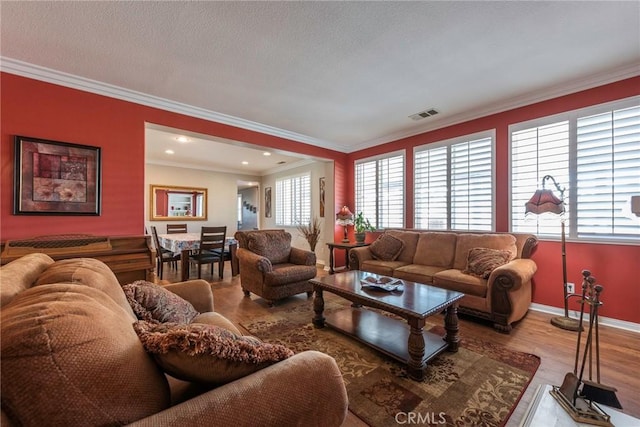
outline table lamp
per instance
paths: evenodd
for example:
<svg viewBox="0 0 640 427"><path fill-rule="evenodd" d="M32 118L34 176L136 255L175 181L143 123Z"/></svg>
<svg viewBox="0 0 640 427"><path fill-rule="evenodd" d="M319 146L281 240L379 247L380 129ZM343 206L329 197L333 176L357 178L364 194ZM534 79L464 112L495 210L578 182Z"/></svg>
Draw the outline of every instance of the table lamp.
<svg viewBox="0 0 640 427"><path fill-rule="evenodd" d="M534 214L539 215L547 213L555 214L560 216L561 224L561 238L562 258L563 280L564 312L564 317L555 317L551 319L551 324L562 329L576 331L581 329L580 322L576 319L569 317L568 310L568 299L572 296L579 296L576 294L569 294L567 286L566 252L565 247L565 219L564 194L565 188L561 188L554 178L549 175L545 175L542 180L542 189L537 189L532 197L525 205L525 214ZM548 179L552 182L560 194L560 199L552 192L554 191L545 188L545 183Z"/></svg>
<svg viewBox="0 0 640 427"><path fill-rule="evenodd" d="M345 204L336 215L336 224L344 227L344 237L341 243L348 243L349 241L347 234L348 232L348 226L354 224L354 215Z"/></svg>

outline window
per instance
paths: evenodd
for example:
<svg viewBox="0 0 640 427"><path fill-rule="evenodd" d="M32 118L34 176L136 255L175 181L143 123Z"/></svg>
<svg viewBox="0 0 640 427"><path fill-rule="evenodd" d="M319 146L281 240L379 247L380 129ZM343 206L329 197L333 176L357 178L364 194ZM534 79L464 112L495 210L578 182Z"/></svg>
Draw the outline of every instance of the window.
<svg viewBox="0 0 640 427"><path fill-rule="evenodd" d="M242 224L242 218L243 220L242 211L242 196L241 194L237 194L237 221L239 225Z"/></svg>
<svg viewBox="0 0 640 427"><path fill-rule="evenodd" d="M540 218L524 218L524 204L541 184L542 177L551 174L564 191L566 232L569 237L576 239L607 240L640 239L640 220L630 213L629 202L632 195L640 194L640 97L575 111L560 115L511 126L511 218L512 230L559 237L561 228L559 220L551 221ZM557 188L548 186L560 197Z"/></svg>
<svg viewBox="0 0 640 427"><path fill-rule="evenodd" d="M311 197L310 174L285 178L280 180L276 180L276 192L275 196L276 218L276 225L281 226L296 226L300 224L309 224L311 216Z"/></svg>
<svg viewBox="0 0 640 427"><path fill-rule="evenodd" d="M362 212L364 217L370 220L373 226L377 228L404 227L404 154L395 153L388 157L358 161L355 166L355 192L356 200L355 213Z"/></svg>
<svg viewBox="0 0 640 427"><path fill-rule="evenodd" d="M493 202L493 185L494 177L493 172L494 130L414 148L414 202L415 212L414 223L416 228L428 229L483 230L491 231L494 227Z"/></svg>

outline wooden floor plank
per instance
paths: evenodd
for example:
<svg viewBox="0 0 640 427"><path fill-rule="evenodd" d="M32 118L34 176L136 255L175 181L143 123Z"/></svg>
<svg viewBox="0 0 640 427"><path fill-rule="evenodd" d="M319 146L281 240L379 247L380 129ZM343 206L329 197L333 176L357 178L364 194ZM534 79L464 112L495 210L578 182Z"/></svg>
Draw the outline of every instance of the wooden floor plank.
<svg viewBox="0 0 640 427"><path fill-rule="evenodd" d="M560 385L566 373L574 370L577 333L559 329L551 325L549 321L552 315L531 310L509 335L497 332L490 325L468 317L460 316L460 334L462 338L467 335L503 345L514 350L535 354L541 358L541 364L532 381L508 422L507 427L518 425L534 395L537 385L542 384ZM606 326L600 326L601 376L601 383L617 388L616 395L624 408L623 412L640 419L640 346L640 334ZM264 300L252 294L250 298L245 298L240 287L240 276L231 277L231 269L227 262L223 281L219 281L216 275L212 278L207 268L203 273L203 279L210 281L213 289L215 310L236 323L267 314L271 309ZM350 413L342 427L367 426L360 419ZM278 306L293 305L306 298L306 293L279 301ZM165 279L171 282L179 281L179 271L166 268ZM325 295L325 299L333 297L340 298L334 295ZM322 270L318 270L319 276L327 273Z"/></svg>

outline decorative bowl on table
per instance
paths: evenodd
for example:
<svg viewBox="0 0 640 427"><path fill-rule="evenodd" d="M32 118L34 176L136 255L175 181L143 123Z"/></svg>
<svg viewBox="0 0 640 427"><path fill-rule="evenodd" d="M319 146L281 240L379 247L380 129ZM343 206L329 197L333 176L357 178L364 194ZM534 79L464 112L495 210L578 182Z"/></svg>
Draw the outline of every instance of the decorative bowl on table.
<svg viewBox="0 0 640 427"><path fill-rule="evenodd" d="M402 291L403 284L402 280L388 277L380 277L368 276L361 280L361 284L362 288L373 290L386 291L384 292Z"/></svg>

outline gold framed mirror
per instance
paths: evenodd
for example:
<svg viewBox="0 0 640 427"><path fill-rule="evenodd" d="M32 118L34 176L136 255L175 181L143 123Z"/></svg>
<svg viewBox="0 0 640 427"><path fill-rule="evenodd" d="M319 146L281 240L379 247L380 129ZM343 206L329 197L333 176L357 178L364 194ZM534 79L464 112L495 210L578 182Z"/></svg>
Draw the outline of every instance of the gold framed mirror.
<svg viewBox="0 0 640 427"><path fill-rule="evenodd" d="M205 188L172 186L168 185L158 185L152 184L150 187L150 221L202 221L207 220L207 189Z"/></svg>

